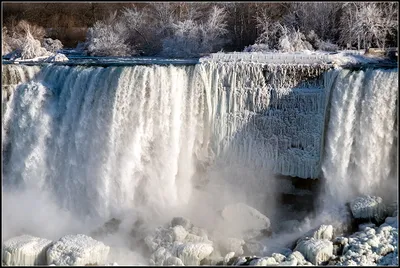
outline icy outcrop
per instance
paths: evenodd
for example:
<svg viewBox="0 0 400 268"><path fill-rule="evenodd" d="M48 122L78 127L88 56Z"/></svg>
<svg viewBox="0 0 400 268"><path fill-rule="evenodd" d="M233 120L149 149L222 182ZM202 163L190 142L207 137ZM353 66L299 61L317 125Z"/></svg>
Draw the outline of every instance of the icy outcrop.
<svg viewBox="0 0 400 268"><path fill-rule="evenodd" d="M188 243L184 244L181 244L177 249L177 257L181 259L185 266L186 265L199 265L201 260L205 259L206 257L210 256L210 255L214 249L212 245L208 243Z"/></svg>
<svg viewBox="0 0 400 268"><path fill-rule="evenodd" d="M201 261L209 257L214 250L213 242L209 240L206 231L203 229L195 226L187 219L180 217L174 217L169 225L165 227L161 226L157 227L154 232L145 237L144 241L151 253L150 260L150 264L157 265L173 265L169 263L180 263L179 260L185 265L199 265ZM181 225L178 224L182 224L187 227L185 228Z"/></svg>
<svg viewBox="0 0 400 268"><path fill-rule="evenodd" d="M68 57L64 54L60 53L58 53L54 55L49 57L49 58L44 61L48 62L65 62L69 61Z"/></svg>
<svg viewBox="0 0 400 268"><path fill-rule="evenodd" d="M46 252L50 245L51 246L52 241L47 239L36 237L29 235L23 235L16 237L12 238L4 242L3 247L3 263L8 266L24 266L43 265L47 265L46 258Z"/></svg>
<svg viewBox="0 0 400 268"><path fill-rule="evenodd" d="M381 222L385 218L386 214L386 208L383 202L382 198L374 196L361 196L356 198L350 202L350 207L353 217L357 219L368 220L374 220L377 222Z"/></svg>
<svg viewBox="0 0 400 268"><path fill-rule="evenodd" d="M339 265L398 265L398 228L385 223L378 227L367 227L361 231L354 233L347 239L342 239L342 243L344 246L341 256L336 260L334 264Z"/></svg>
<svg viewBox="0 0 400 268"><path fill-rule="evenodd" d="M322 225L314 232L313 237L318 240L319 239L321 239L332 240L333 236L333 226L331 225Z"/></svg>
<svg viewBox="0 0 400 268"><path fill-rule="evenodd" d="M94 264L101 265L105 264L107 259L110 248L101 242L95 240L88 236L81 234L75 235L68 235L61 238L52 245L47 251L47 264L64 265L83 265Z"/></svg>
<svg viewBox="0 0 400 268"><path fill-rule="evenodd" d="M228 205L221 211L222 220L219 224L219 226L229 226L229 230L231 235L242 236L246 240L256 237L262 234L265 230L269 230L271 225L270 221L267 217L257 210L243 203L238 203L236 204Z"/></svg>
<svg viewBox="0 0 400 268"><path fill-rule="evenodd" d="M302 253L307 260L316 265L318 265L327 261L332 257L333 253L333 244L331 241L327 240L319 240L312 238L310 239L306 239L299 241L299 242L294 250L299 252Z"/></svg>

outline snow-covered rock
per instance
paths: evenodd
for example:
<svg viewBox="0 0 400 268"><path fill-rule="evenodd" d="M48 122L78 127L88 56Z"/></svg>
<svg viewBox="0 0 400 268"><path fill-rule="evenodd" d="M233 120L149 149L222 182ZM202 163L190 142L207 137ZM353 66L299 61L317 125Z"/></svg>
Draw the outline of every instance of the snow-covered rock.
<svg viewBox="0 0 400 268"><path fill-rule="evenodd" d="M223 264L225 265L235 256L235 252L230 252L226 254L223 260Z"/></svg>
<svg viewBox="0 0 400 268"><path fill-rule="evenodd" d="M64 62L69 61L68 57L65 55L61 53L57 53L56 55L51 56L46 59L46 62Z"/></svg>
<svg viewBox="0 0 400 268"><path fill-rule="evenodd" d="M222 211L221 215L224 221L219 224L223 226L229 227L230 233L232 235L243 235L243 239L250 239L256 237L261 234L266 230L270 230L270 221L267 217L257 210L243 203L239 203L226 206Z"/></svg>
<svg viewBox="0 0 400 268"><path fill-rule="evenodd" d="M312 238L311 239L303 240L299 241L299 242L294 250L299 252L303 254L306 259L312 263L318 265L329 260L332 257L333 253L333 244L331 241L327 240L319 240Z"/></svg>
<svg viewBox="0 0 400 268"><path fill-rule="evenodd" d="M279 263L283 262L286 258L283 254L277 253L273 253L272 256L276 261L278 263Z"/></svg>
<svg viewBox="0 0 400 268"><path fill-rule="evenodd" d="M333 226L331 225L322 225L314 232L313 237L316 239L323 239L332 240L333 236Z"/></svg>
<svg viewBox="0 0 400 268"><path fill-rule="evenodd" d="M52 244L47 251L47 264L66 265L79 265L96 264L101 265L105 264L111 247L104 245L104 243L97 241L90 237L82 234L75 235L68 235L61 238L57 241Z"/></svg>
<svg viewBox="0 0 400 268"><path fill-rule="evenodd" d="M254 259L252 260L249 265L252 266L265 266L278 265L278 264L274 258L270 257L262 257L264 258L260 258Z"/></svg>
<svg viewBox="0 0 400 268"><path fill-rule="evenodd" d="M16 237L14 237L4 242L3 247L3 263L8 266L21 266L42 265L46 265L46 252L52 241L47 239L36 237L29 235L23 235Z"/></svg>
<svg viewBox="0 0 400 268"><path fill-rule="evenodd" d="M375 220L376 222L380 222L384 219L386 214L386 210L385 206L381 197L371 196L361 196L356 198L350 202L350 207L353 217L357 219L368 220Z"/></svg>
<svg viewBox="0 0 400 268"><path fill-rule="evenodd" d="M201 260L202 260L208 257L212 253L213 249L214 249L212 245L207 243L188 243L186 244L182 244L178 246L177 251L177 257L181 259L185 266L186 265L199 265Z"/></svg>

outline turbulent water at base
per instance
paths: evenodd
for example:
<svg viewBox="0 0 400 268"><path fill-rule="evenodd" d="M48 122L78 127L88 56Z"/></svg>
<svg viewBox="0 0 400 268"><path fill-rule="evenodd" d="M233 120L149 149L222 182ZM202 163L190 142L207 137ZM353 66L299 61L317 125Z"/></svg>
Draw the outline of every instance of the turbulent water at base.
<svg viewBox="0 0 400 268"><path fill-rule="evenodd" d="M331 93L329 113L329 123L326 127L326 135L325 152L322 167L323 175L326 180L326 191L330 205L349 201L352 197L362 194L378 195L390 201L397 200L397 140L398 136L397 127L398 76L398 69L386 70L381 69L371 70L355 71L345 70L339 71Z"/></svg>
<svg viewBox="0 0 400 268"><path fill-rule="evenodd" d="M326 128L326 154L323 170L333 194L342 187L353 184L362 192L383 182L391 172L390 159L393 154L395 107L397 95L397 71L369 71L365 72L333 71L307 65L280 66L244 63L219 63L211 62L188 66L81 67L56 66L49 65L41 69L30 82L19 81L7 102L3 120L3 193L30 192L23 204L6 198L3 206L10 206L9 221L22 222L13 212L25 206L35 210L42 205L29 206L37 195L48 195L54 207L44 212L57 211L58 207L81 218L99 218L103 220L129 214L146 214L152 221L155 215L175 216L173 209L187 210L203 219L208 218L204 208L221 209L225 203L244 202L272 216L277 194L291 187L273 179L274 173L311 179L320 177L322 148L325 122L329 124ZM36 67L6 66L16 70ZM327 105L330 92L331 96L330 110ZM325 119L327 109L331 119ZM368 166L364 170L357 167Z"/></svg>

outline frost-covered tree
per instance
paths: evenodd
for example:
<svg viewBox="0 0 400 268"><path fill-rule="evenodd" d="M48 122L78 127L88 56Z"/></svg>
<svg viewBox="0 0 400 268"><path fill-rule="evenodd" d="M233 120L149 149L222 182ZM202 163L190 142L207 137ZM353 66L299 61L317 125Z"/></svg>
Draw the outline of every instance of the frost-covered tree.
<svg viewBox="0 0 400 268"><path fill-rule="evenodd" d="M361 2L359 3L347 3L343 4L344 13L341 18L340 25L340 41L344 44L357 44L358 49L376 46L381 48L385 47L388 35L394 34L398 25L397 15L398 13L398 8L397 3L373 3Z"/></svg>
<svg viewBox="0 0 400 268"><path fill-rule="evenodd" d="M86 40L86 44L87 50L90 55L97 56L127 56L135 54L134 48L128 45L129 34L128 30L125 24L117 20L117 12L113 12L106 20L102 21L97 21L92 27L88 29Z"/></svg>
<svg viewBox="0 0 400 268"><path fill-rule="evenodd" d="M32 25L26 21L22 20L12 27L10 31L3 27L3 49L2 54L4 55L9 53L13 53L12 58L30 59L38 57L49 56L53 54L45 49L47 48L42 47L41 42L45 34L45 32L43 28L36 25Z"/></svg>
<svg viewBox="0 0 400 268"><path fill-rule="evenodd" d="M208 18L204 21L196 21L189 19L172 23L172 35L163 39L163 46L162 55L173 57L196 57L206 53L216 52L222 48L224 44L228 41L224 35L227 33L225 20L226 18L226 14L224 9L216 6L213 6Z"/></svg>
<svg viewBox="0 0 400 268"><path fill-rule="evenodd" d="M60 40L56 39L48 38L44 38L42 44L44 48L48 51L55 53L63 48L63 45Z"/></svg>
<svg viewBox="0 0 400 268"><path fill-rule="evenodd" d="M257 19L258 26L262 32L257 39L253 50L252 46L245 49L245 51L255 51L259 49L261 44L265 46L264 48L268 51L275 51L290 52L306 50L311 50L312 48L311 44L307 41L305 35L298 30L297 30L292 26L288 27L284 24L278 21L273 22L269 17L262 13Z"/></svg>

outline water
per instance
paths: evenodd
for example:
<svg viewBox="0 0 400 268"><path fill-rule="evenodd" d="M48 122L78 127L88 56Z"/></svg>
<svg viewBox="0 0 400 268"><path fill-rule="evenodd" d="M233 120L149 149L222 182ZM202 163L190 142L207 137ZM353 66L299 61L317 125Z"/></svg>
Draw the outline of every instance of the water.
<svg viewBox="0 0 400 268"><path fill-rule="evenodd" d="M339 72L331 92L329 123L326 128L326 136L325 155L323 160L322 169L326 182L326 190L330 204L343 204L350 201L352 197L359 195L378 195L388 200L395 200L397 192L397 145L396 104L398 96L398 69L385 70L381 69L375 70L370 69L365 71L357 71L343 70Z"/></svg>
<svg viewBox="0 0 400 268"><path fill-rule="evenodd" d="M326 181L327 203L337 200L341 203L358 194L375 193L375 189L398 191L391 179L398 175L395 168L397 134L396 130L397 70L373 70L354 72L347 70L335 70L327 71L319 66L265 65L253 63L217 63L212 61L188 66L149 65L122 67L89 67L50 65L42 67L5 66L14 70L7 78L13 86L3 117L3 206L6 217L4 232L8 237L23 232L54 239L70 232L88 232L109 218L140 217L155 225L164 223L177 215L185 215L201 226L213 226L216 213L226 204L243 202L260 210L274 221L280 221L275 216L282 207L276 201L279 194L292 191L291 186L275 179L275 173L314 180L322 175ZM29 82L12 74L32 72Z"/></svg>

